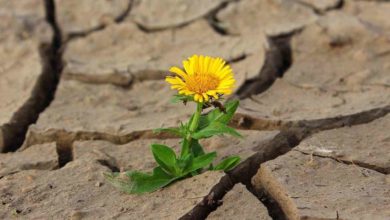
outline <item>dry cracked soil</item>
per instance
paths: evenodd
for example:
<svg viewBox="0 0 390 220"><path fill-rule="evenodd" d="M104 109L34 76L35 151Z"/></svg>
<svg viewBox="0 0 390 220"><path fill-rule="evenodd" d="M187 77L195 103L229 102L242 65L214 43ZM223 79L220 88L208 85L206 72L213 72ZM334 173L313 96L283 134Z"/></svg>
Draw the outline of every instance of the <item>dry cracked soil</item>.
<svg viewBox="0 0 390 220"><path fill-rule="evenodd" d="M0 0L0 219L225 219L390 220L390 2L383 0L101 0L28 0L18 1ZM105 181L101 173L109 171L140 170L149 171L155 164L148 145L156 142L171 145L177 152L180 140L170 135L153 133L154 128L175 126L190 115L194 106L190 104L185 107L168 102L173 92L164 81L168 68L193 54L202 54L222 57L228 61L236 74L237 84L232 98L240 99L240 106L231 124L243 134L244 138L216 137L202 141L207 151L218 151L218 161L232 154L240 155L243 161L230 172L209 172L177 182L161 190L146 195L130 195L120 192Z"/></svg>

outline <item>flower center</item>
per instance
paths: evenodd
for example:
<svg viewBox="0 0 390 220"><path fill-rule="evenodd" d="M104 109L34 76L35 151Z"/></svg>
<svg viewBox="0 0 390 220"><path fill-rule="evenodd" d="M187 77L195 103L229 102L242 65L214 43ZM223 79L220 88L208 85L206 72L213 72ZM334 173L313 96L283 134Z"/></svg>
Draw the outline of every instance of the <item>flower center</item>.
<svg viewBox="0 0 390 220"><path fill-rule="evenodd" d="M213 90L217 88L220 82L220 80L216 77L210 74L197 73L192 77L190 77L186 83L189 90L194 92L198 94L201 94L206 92L210 90Z"/></svg>

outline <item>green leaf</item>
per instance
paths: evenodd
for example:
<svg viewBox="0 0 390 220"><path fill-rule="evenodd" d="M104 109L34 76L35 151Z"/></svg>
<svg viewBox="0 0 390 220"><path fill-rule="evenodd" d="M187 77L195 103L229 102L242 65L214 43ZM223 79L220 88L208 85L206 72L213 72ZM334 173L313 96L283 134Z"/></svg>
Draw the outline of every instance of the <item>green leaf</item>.
<svg viewBox="0 0 390 220"><path fill-rule="evenodd" d="M193 113L190 118L187 124L186 124L189 128L189 125L191 125L195 115L195 113Z"/></svg>
<svg viewBox="0 0 390 220"><path fill-rule="evenodd" d="M242 137L236 130L220 122L213 122L208 126L199 131L196 132L191 136L195 139L208 138L214 135L225 134L227 134L238 137Z"/></svg>
<svg viewBox="0 0 390 220"><path fill-rule="evenodd" d="M187 139L188 138L183 138L180 142L181 146L181 150L180 155L181 158L185 157L186 155L191 153L190 150L190 145Z"/></svg>
<svg viewBox="0 0 390 220"><path fill-rule="evenodd" d="M186 155L182 158L177 159L177 162L178 166L181 170L181 171L186 169L192 164L193 156L192 154L188 154Z"/></svg>
<svg viewBox="0 0 390 220"><path fill-rule="evenodd" d="M127 186L128 184L126 180L122 178L118 177L120 176L120 173L118 172L113 172L111 173L107 172L103 173L103 174L106 180L111 184L117 188L118 188L122 191L128 192L127 191Z"/></svg>
<svg viewBox="0 0 390 220"><path fill-rule="evenodd" d="M195 158L192 161L192 162L191 166L183 171L183 175L187 174L210 165L217 155L216 152L211 152Z"/></svg>
<svg viewBox="0 0 390 220"><path fill-rule="evenodd" d="M154 133L158 133L165 132L173 134L180 137L183 137L182 130L179 128L158 128L153 130Z"/></svg>
<svg viewBox="0 0 390 220"><path fill-rule="evenodd" d="M222 170L227 171L235 167L240 161L241 160L239 156L232 156L223 160L217 165L212 169L215 170Z"/></svg>
<svg viewBox="0 0 390 220"><path fill-rule="evenodd" d="M128 174L129 177L131 181L133 181L132 191L135 193L140 193L151 192L163 187L167 185L175 180L179 178L180 177L174 177L168 174L160 167L155 167L152 175L144 174L140 172L133 172Z"/></svg>
<svg viewBox="0 0 390 220"><path fill-rule="evenodd" d="M192 152L195 158L196 157L206 154L205 153L203 147L201 146L198 140L194 139L192 139L191 142L191 146Z"/></svg>
<svg viewBox="0 0 390 220"><path fill-rule="evenodd" d="M170 102L173 103L178 103L182 101L182 98L180 96L176 95L175 95L171 98Z"/></svg>
<svg viewBox="0 0 390 220"><path fill-rule="evenodd" d="M191 172L190 173L190 174L192 177L200 174L201 173L197 171L193 171Z"/></svg>
<svg viewBox="0 0 390 220"><path fill-rule="evenodd" d="M239 105L239 101L237 100L232 100L234 101L230 101L225 104L225 109L226 113L219 111L221 110L217 108L215 112L216 113L214 113L210 115L209 116L212 121L217 121L225 124L229 124L228 123L234 115L234 114L237 109Z"/></svg>
<svg viewBox="0 0 390 220"><path fill-rule="evenodd" d="M158 128L153 130L154 133L166 132L169 133L176 135L176 136L184 138L186 136L188 128L188 125L181 122L180 121L180 126L177 128Z"/></svg>
<svg viewBox="0 0 390 220"><path fill-rule="evenodd" d="M225 106L226 112L226 114L221 115L217 116L215 120L225 124L228 124L233 117L239 105L239 101L237 100L234 100L227 102Z"/></svg>
<svg viewBox="0 0 390 220"><path fill-rule="evenodd" d="M232 118L239 105L239 101L237 100L232 100L234 101L230 101L225 104L225 109L226 113L222 112L219 108L216 108L211 111L205 115L202 115L200 119L199 128L201 129L206 127L210 125L211 123L216 121L224 124L228 124Z"/></svg>
<svg viewBox="0 0 390 220"><path fill-rule="evenodd" d="M193 101L193 97L192 96L188 96L180 94L178 94L174 95L171 99L171 103L186 102Z"/></svg>
<svg viewBox="0 0 390 220"><path fill-rule="evenodd" d="M176 161L176 155L174 151L169 147L164 145L158 144L152 144L151 146L151 150L156 161L161 167L164 170L168 173L176 176L177 175L179 170Z"/></svg>
<svg viewBox="0 0 390 220"><path fill-rule="evenodd" d="M198 157L204 155L205 153L202 146L200 145L198 140L194 139L191 139L191 141L189 145L192 152L192 153L185 154L183 159L180 160L182 160L190 155L191 155L191 161L188 161L187 165L184 167L182 164L180 167L186 169L188 168L188 164L192 165L191 164L194 157ZM182 144L188 140L184 139Z"/></svg>
<svg viewBox="0 0 390 220"><path fill-rule="evenodd" d="M203 148L200 144L198 140L194 139L191 139L191 146L192 154L194 157L198 157L204 155L205 153ZM192 173L197 173L197 174L201 172L201 169L199 169L195 171Z"/></svg>
<svg viewBox="0 0 390 220"><path fill-rule="evenodd" d="M152 174L144 173L136 171L134 172L126 172L126 177L120 177L120 173L106 173L104 174L107 180L113 185L123 191L132 194L140 194L148 192L152 192L157 190L165 186L166 186L180 177L173 177L168 174L160 167L155 167Z"/></svg>

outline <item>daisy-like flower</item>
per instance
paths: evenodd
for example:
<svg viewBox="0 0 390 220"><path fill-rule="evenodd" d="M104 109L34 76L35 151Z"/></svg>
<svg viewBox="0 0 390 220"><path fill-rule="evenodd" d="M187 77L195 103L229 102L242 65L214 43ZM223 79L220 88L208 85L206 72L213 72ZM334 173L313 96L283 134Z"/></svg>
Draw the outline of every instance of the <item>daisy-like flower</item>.
<svg viewBox="0 0 390 220"><path fill-rule="evenodd" d="M201 103L207 102L211 99L215 100L219 99L223 95L227 95L231 94L235 83L235 81L231 67L221 58L213 58L215 57L192 55L188 60L184 60L183 63L184 70L175 66L170 68L170 72L175 73L177 76L167 76L166 81L171 84L171 88L178 90L179 93L187 96L193 96L194 101Z"/></svg>

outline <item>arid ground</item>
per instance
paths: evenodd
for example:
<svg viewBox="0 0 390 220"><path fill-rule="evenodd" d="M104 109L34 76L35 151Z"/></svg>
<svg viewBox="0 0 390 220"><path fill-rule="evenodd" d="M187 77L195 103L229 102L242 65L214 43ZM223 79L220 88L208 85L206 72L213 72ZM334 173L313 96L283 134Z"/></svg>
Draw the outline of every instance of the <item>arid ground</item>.
<svg viewBox="0 0 390 220"><path fill-rule="evenodd" d="M129 0L0 0L0 153L0 209L0 219L274 219L312 219L390 220L390 2L381 0ZM141 170L149 171L155 164L149 147L150 143L164 143L179 149L179 139L170 135L152 133L155 128L176 126L194 111L194 105L171 104L170 99L174 92L164 80L171 65L180 66L182 60L194 54L223 57L231 66L238 82L231 99L240 99L240 106L231 125L239 130L246 138L240 139L225 136L208 139L202 142L207 151L218 151L218 161L234 153L243 157L242 163L227 173L208 171L198 176L177 182L161 190L146 195L129 195L121 192L106 182L102 174L111 171Z"/></svg>

